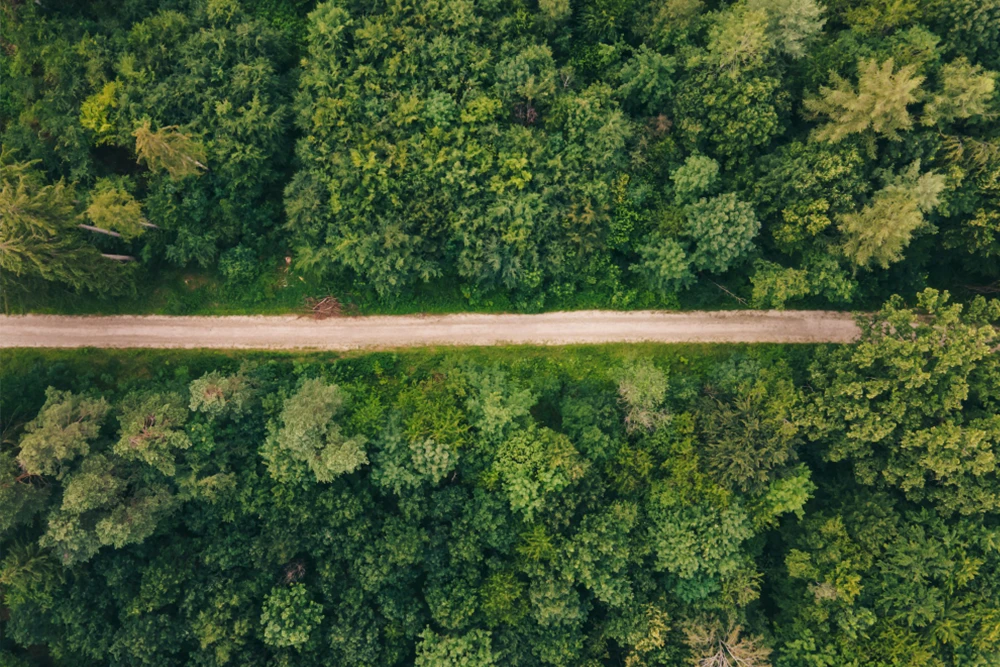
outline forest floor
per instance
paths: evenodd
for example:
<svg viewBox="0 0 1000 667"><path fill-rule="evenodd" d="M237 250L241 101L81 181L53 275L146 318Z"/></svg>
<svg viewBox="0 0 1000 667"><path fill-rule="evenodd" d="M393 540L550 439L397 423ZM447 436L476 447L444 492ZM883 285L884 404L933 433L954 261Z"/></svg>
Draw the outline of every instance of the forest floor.
<svg viewBox="0 0 1000 667"><path fill-rule="evenodd" d="M664 343L846 343L855 340L860 332L851 313L827 311L743 311L708 312L606 311L582 311L535 314L477 314L337 317L322 320L291 316L232 316L228 317L168 316L86 316L32 315L0 316L0 347L111 348L189 348L291 350L295 349L346 350L438 346L552 345L653 342Z"/></svg>

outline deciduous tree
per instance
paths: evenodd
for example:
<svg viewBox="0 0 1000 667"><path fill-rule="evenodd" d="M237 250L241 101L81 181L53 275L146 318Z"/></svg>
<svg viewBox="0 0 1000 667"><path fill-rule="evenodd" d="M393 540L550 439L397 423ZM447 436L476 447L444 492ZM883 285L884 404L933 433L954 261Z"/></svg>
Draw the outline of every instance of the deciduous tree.
<svg viewBox="0 0 1000 667"><path fill-rule="evenodd" d="M292 462L304 463L319 482L328 482L343 474L350 473L369 462L364 449L365 437L358 435L349 438L343 434L340 427L334 420L341 410L344 400L343 393L337 385L328 384L318 378L305 381L297 392L285 402L281 415L281 426L277 428L265 452L272 476L282 480L294 474Z"/></svg>

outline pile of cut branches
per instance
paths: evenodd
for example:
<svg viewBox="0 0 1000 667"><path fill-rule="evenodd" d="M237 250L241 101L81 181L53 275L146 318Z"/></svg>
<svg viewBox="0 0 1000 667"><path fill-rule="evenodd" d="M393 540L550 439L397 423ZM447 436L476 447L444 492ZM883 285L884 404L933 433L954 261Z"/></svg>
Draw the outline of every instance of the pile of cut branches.
<svg viewBox="0 0 1000 667"><path fill-rule="evenodd" d="M355 314L357 309L350 304L342 304L340 300L331 295L320 299L310 297L306 297L305 302L305 308L308 314L312 315L313 319L322 320L332 317L338 317L350 314Z"/></svg>

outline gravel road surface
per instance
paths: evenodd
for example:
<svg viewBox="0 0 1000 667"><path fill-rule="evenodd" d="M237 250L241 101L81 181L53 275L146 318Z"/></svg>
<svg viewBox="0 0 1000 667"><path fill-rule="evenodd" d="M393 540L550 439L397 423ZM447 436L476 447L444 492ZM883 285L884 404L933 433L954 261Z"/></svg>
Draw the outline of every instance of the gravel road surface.
<svg viewBox="0 0 1000 667"><path fill-rule="evenodd" d="M626 342L697 343L848 343L860 334L851 314L825 311L622 312L608 311L576 311L526 315L507 314L499 315L480 314L342 317L319 321L291 316L181 317L173 316L73 316L39 315L0 316L0 347L203 348L232 349L307 349L330 350L376 349L445 345L478 346L511 344L556 345Z"/></svg>

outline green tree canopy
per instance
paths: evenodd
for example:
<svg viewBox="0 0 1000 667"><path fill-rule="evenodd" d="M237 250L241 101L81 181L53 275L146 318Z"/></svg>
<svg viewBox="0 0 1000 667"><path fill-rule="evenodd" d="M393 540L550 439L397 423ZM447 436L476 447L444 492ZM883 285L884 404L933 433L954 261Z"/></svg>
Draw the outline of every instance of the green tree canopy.
<svg viewBox="0 0 1000 667"><path fill-rule="evenodd" d="M850 460L860 483L899 489L911 500L929 500L943 513L975 514L1000 510L996 473L1000 426L995 413L997 357L994 351L998 335L995 328L969 315L960 304L948 304L948 294L927 290L919 296L920 313L904 308L900 299L894 299L881 312L865 320L860 344L827 354L814 364L811 373L816 391L811 421L815 430L811 436L828 442L825 456L832 461Z"/></svg>

